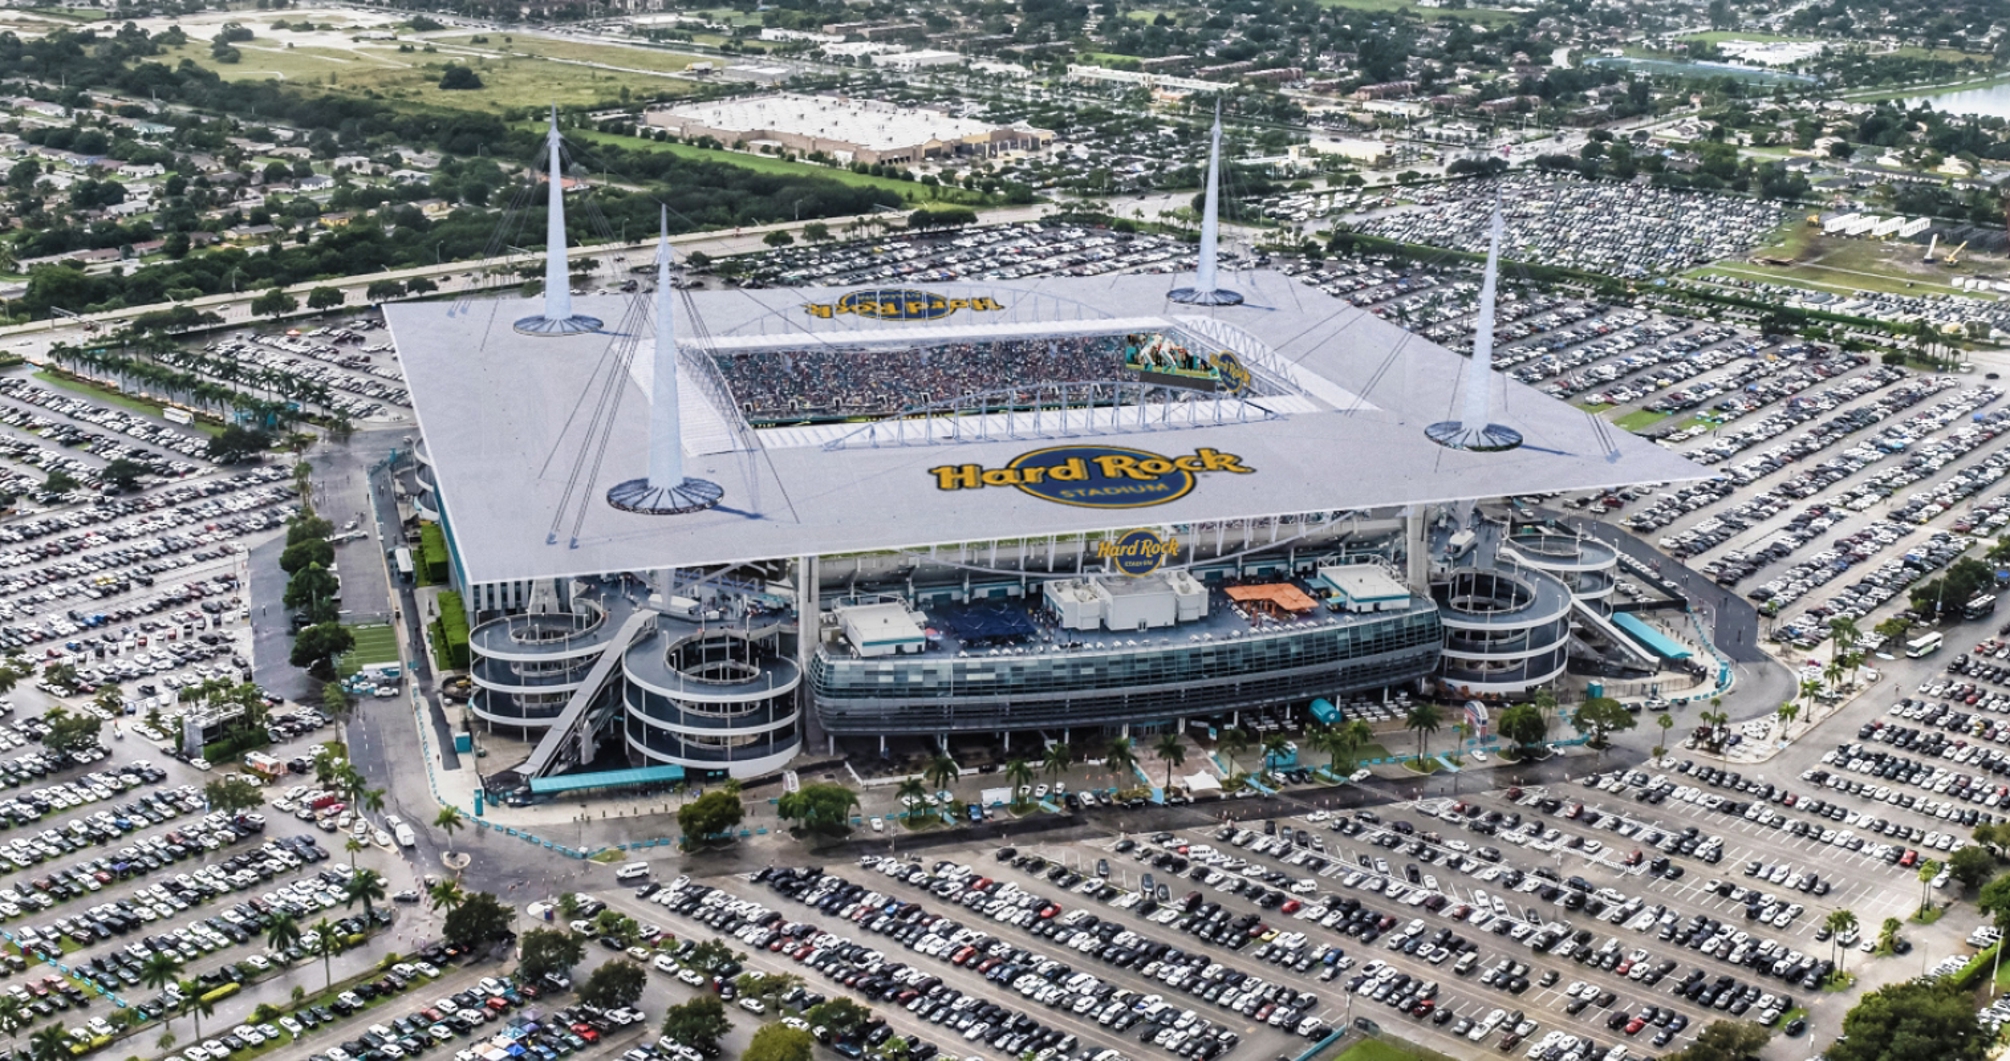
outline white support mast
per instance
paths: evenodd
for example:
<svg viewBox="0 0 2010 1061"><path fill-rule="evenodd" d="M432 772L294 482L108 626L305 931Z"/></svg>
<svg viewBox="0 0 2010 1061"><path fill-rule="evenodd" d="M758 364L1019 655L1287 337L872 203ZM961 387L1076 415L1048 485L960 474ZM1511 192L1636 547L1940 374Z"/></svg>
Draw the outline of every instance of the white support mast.
<svg viewBox="0 0 2010 1061"><path fill-rule="evenodd" d="M1197 261L1196 280L1194 287L1176 289L1167 296L1174 302L1199 305L1236 305L1243 301L1242 294L1218 287L1219 210L1219 186L1222 133L1219 100L1210 136L1210 151L1206 173L1200 239Z"/></svg>
<svg viewBox="0 0 2010 1061"><path fill-rule="evenodd" d="M549 173L545 275L542 316L519 319L514 325L518 332L543 335L568 335L599 331L603 322L596 318L575 315L572 311L566 242L561 151L562 141L554 103L547 135Z"/></svg>
<svg viewBox="0 0 2010 1061"><path fill-rule="evenodd" d="M1490 421L1494 375L1491 364L1495 325L1499 255L1504 233L1504 217L1498 196L1491 214L1489 244L1475 325L1473 353L1468 367L1461 420L1434 423L1425 430L1429 438L1449 448L1479 451L1497 451L1515 448L1523 442L1519 431Z"/></svg>
<svg viewBox="0 0 2010 1061"><path fill-rule="evenodd" d="M647 476L622 482L608 491L608 504L620 510L647 515L672 515L700 511L718 505L724 491L712 482L685 476L677 377L678 349L675 332L674 291L671 273L672 258L667 231L667 208L662 208L657 255L657 284L654 300L655 320L648 423Z"/></svg>

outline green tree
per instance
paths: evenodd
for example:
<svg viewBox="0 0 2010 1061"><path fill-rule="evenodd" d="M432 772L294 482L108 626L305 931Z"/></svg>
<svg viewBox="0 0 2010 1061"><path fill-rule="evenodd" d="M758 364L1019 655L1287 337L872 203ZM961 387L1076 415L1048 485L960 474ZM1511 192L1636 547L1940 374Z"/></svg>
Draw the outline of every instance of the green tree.
<svg viewBox="0 0 2010 1061"><path fill-rule="evenodd" d="M1500 735L1514 744L1519 754L1524 755L1539 746L1547 736L1549 721L1539 708L1532 704L1515 704L1504 709L1498 717L1497 728Z"/></svg>
<svg viewBox="0 0 2010 1061"><path fill-rule="evenodd" d="M811 1061L815 1041L809 1033L780 1024L767 1024L755 1032L747 1048L743 1051L740 1061Z"/></svg>
<svg viewBox="0 0 2010 1061"><path fill-rule="evenodd" d="M311 309L322 310L343 306L347 298L342 291L333 287L319 286L314 288L309 292L307 303Z"/></svg>
<svg viewBox="0 0 2010 1061"><path fill-rule="evenodd" d="M331 680L323 683L321 702L322 708L338 719L346 719L355 706L356 698L340 680Z"/></svg>
<svg viewBox="0 0 2010 1061"><path fill-rule="evenodd" d="M435 882L428 890L429 905L436 910L451 912L466 901L467 894L456 880L442 879Z"/></svg>
<svg viewBox="0 0 2010 1061"><path fill-rule="evenodd" d="M1443 723L1443 713L1436 704L1428 702L1419 702L1410 708L1404 720L1405 727L1417 733L1419 743L1417 759L1420 769L1425 755L1428 737L1438 731Z"/></svg>
<svg viewBox="0 0 2010 1061"><path fill-rule="evenodd" d="M763 243L770 247L782 247L791 245L796 241L788 232L777 229L768 233L763 237Z"/></svg>
<svg viewBox="0 0 2010 1061"><path fill-rule="evenodd" d="M297 918L293 915L282 910L272 912L265 929L268 947L275 953L282 954L298 946L303 938Z"/></svg>
<svg viewBox="0 0 2010 1061"><path fill-rule="evenodd" d="M662 1027L663 1034L679 1043L709 1056L718 1053L720 1040L732 1027L722 1002L716 994L702 993L686 1002L667 1008Z"/></svg>
<svg viewBox="0 0 2010 1061"><path fill-rule="evenodd" d="M508 934L514 921L514 911L489 892L476 892L469 895L463 903L446 915L442 931L447 941L466 946L481 946L500 940Z"/></svg>
<svg viewBox="0 0 2010 1061"><path fill-rule="evenodd" d="M1047 746L1042 764L1042 771L1051 779L1057 781L1065 774L1072 764L1072 750L1066 742L1054 742Z"/></svg>
<svg viewBox="0 0 2010 1061"><path fill-rule="evenodd" d="M387 894L384 878L376 870L365 868L354 872L343 888L345 908L361 902L367 917L374 912L374 904L383 900Z"/></svg>
<svg viewBox="0 0 2010 1061"><path fill-rule="evenodd" d="M233 423L207 443L206 456L213 461L226 464L240 463L265 452L270 447L270 437L262 432Z"/></svg>
<svg viewBox="0 0 2010 1061"><path fill-rule="evenodd" d="M1291 755L1292 740L1285 734L1280 732L1266 737L1262 743L1262 767L1266 770L1275 769L1279 763Z"/></svg>
<svg viewBox="0 0 2010 1061"><path fill-rule="evenodd" d="M924 776L930 785L937 790L946 790L960 775L960 768L954 759L948 755L939 753L931 758L924 769Z"/></svg>
<svg viewBox="0 0 2010 1061"><path fill-rule="evenodd" d="M1848 955L1841 948L1840 938L1858 927L1858 920L1855 914L1847 909L1837 909L1827 916L1824 923L1831 934L1832 957L1836 960L1838 973L1842 971L1843 961Z"/></svg>
<svg viewBox="0 0 2010 1061"><path fill-rule="evenodd" d="M71 1061L70 1038L65 1028L59 1023L52 1023L37 1030L30 1036L29 1053L33 1061Z"/></svg>
<svg viewBox="0 0 2010 1061"><path fill-rule="evenodd" d="M1669 1061L1748 1061L1756 1056L1771 1038L1771 1032L1763 1026L1753 1022L1741 1020L1717 1020L1705 1027L1690 1046L1670 1056Z"/></svg>
<svg viewBox="0 0 2010 1061"><path fill-rule="evenodd" d="M1118 787L1128 787L1135 776L1135 769L1137 762L1133 739L1126 737L1120 737L1111 741L1106 757L1106 764L1113 776L1123 783Z"/></svg>
<svg viewBox="0 0 2010 1061"><path fill-rule="evenodd" d="M1015 804L1022 800L1022 790L1030 790L1036 776L1034 769L1028 761L1022 758L1014 758L1007 762L1004 771L1005 778L1013 791Z"/></svg>
<svg viewBox="0 0 2010 1061"><path fill-rule="evenodd" d="M276 317L293 312L298 308L298 301L279 287L273 287L255 298L251 303L249 309L254 316Z"/></svg>
<svg viewBox="0 0 2010 1061"><path fill-rule="evenodd" d="M324 989L332 988L332 955L339 948L343 939L342 931L332 922L324 917L311 926L308 934L315 944L317 950L324 962Z"/></svg>
<svg viewBox="0 0 2010 1061"><path fill-rule="evenodd" d="M335 562L333 546L324 538L312 538L287 546L282 552L279 559L279 567L291 577L311 565L318 565L325 570Z"/></svg>
<svg viewBox="0 0 2010 1061"><path fill-rule="evenodd" d="M549 973L569 973L572 968L584 959L585 951L583 938L567 930L540 927L527 930L520 939L521 956L519 962L520 976L535 980Z"/></svg>
<svg viewBox="0 0 2010 1061"><path fill-rule="evenodd" d="M25 1029L32 1023L34 1015L21 1000L10 995L0 996L0 1034L7 1035L10 1052L15 1049L18 1032ZM171 978L168 983L174 982Z"/></svg>
<svg viewBox="0 0 2010 1061"><path fill-rule="evenodd" d="M802 827L821 832L841 832L848 828L850 813L859 803L857 794L845 786L832 783L813 783L781 796L777 804L777 815L785 821L798 822Z"/></svg>
<svg viewBox="0 0 2010 1061"><path fill-rule="evenodd" d="M289 658L292 665L306 669L309 673L326 678L334 675L336 660L354 647L354 634L338 622L326 622L303 628L296 636Z"/></svg>
<svg viewBox="0 0 2010 1061"><path fill-rule="evenodd" d="M460 91L481 90L484 86L482 80L474 70L464 65L451 63L446 66L438 85L441 90Z"/></svg>
<svg viewBox="0 0 2010 1061"><path fill-rule="evenodd" d="M97 747L102 723L94 716L71 712L60 704L49 709L43 716L46 728L41 741L52 751L66 753L78 752ZM75 682L57 682L51 678L56 684L68 686Z"/></svg>
<svg viewBox="0 0 2010 1061"><path fill-rule="evenodd" d="M1154 751L1166 765L1166 778L1164 789L1168 795L1172 792L1174 771L1185 763L1184 743L1179 734L1175 732L1169 732L1162 735L1154 745Z"/></svg>
<svg viewBox="0 0 2010 1061"><path fill-rule="evenodd" d="M200 1019L214 1014L214 1001L206 997L206 986L195 980L180 981L177 987L181 998L180 1007L182 1012L191 1016L194 1030L194 1038L201 1039Z"/></svg>
<svg viewBox="0 0 2010 1061"><path fill-rule="evenodd" d="M1613 732L1631 729L1635 724L1635 719L1618 700L1605 697L1592 697L1585 701L1571 719L1573 726L1580 734L1589 734L1589 742L1592 747L1601 751L1609 745L1609 735Z"/></svg>
<svg viewBox="0 0 2010 1061"><path fill-rule="evenodd" d="M709 791L678 809L678 824L686 837L693 841L730 833L742 821L744 810L736 784Z"/></svg>
<svg viewBox="0 0 2010 1061"><path fill-rule="evenodd" d="M927 786L920 777L907 776L902 779L896 789L896 799L906 808L911 808L924 804L928 793Z"/></svg>
<svg viewBox="0 0 2010 1061"><path fill-rule="evenodd" d="M804 1019L814 1027L824 1027L836 1038L848 1038L865 1026L872 1016L870 1009L847 997L839 996L811 1007L804 1015Z"/></svg>
<svg viewBox="0 0 2010 1061"><path fill-rule="evenodd" d="M454 833L467 826L457 806L445 805L436 813L433 824L445 834L448 840L449 852L453 853Z"/></svg>
<svg viewBox="0 0 2010 1061"><path fill-rule="evenodd" d="M1249 733L1238 727L1231 727L1220 731L1217 740L1217 748L1228 761L1228 768L1232 774L1238 769L1234 758L1251 747L1252 741Z"/></svg>
<svg viewBox="0 0 2010 1061"><path fill-rule="evenodd" d="M110 461L100 473L100 479L120 491L128 492L137 488L141 477L147 473L147 467L127 458L121 457Z"/></svg>
<svg viewBox="0 0 2010 1061"><path fill-rule="evenodd" d="M1952 853L1948 861L1948 872L1967 889L1979 888L1995 874L1996 858L1982 846L1966 846Z"/></svg>
<svg viewBox="0 0 2010 1061"><path fill-rule="evenodd" d="M626 960L611 960L597 967L577 989L578 998L582 1003L606 1008L619 1008L633 1006L638 1002L647 983L648 976L642 966Z"/></svg>
<svg viewBox="0 0 2010 1061"><path fill-rule="evenodd" d="M1827 1061L1894 1061L1898 1059L1929 1058L1939 1061L1982 1061L1990 1040L1975 1018L1975 1006L1968 991L1955 987L1950 980L1907 980L1891 984L1863 997L1844 1017L1843 1037L1825 1049Z"/></svg>
<svg viewBox="0 0 2010 1061"><path fill-rule="evenodd" d="M43 488L48 494L64 494L76 490L80 485L76 479L66 471L61 469L57 469L48 473Z"/></svg>
<svg viewBox="0 0 2010 1061"><path fill-rule="evenodd" d="M1903 922L1894 917L1888 917L1881 923L1876 948L1879 953L1886 955L1894 954Z"/></svg>
<svg viewBox="0 0 2010 1061"><path fill-rule="evenodd" d="M219 776L205 784L203 790L204 796L211 809L231 814L260 807L265 802L262 787L240 774L231 773Z"/></svg>

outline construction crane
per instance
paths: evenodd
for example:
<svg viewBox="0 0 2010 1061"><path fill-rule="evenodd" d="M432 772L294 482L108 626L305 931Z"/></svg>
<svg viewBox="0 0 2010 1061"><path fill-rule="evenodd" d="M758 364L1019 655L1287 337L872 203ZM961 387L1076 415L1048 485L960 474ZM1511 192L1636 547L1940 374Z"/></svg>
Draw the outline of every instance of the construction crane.
<svg viewBox="0 0 2010 1061"><path fill-rule="evenodd" d="M1927 249L1923 258L1923 261L1930 264L1934 257L1935 251L1937 247L1938 233L1934 232L1930 237L1929 247Z"/></svg>
<svg viewBox="0 0 2010 1061"><path fill-rule="evenodd" d="M1943 260L1943 264L1947 266L1953 266L1957 264L1960 255L1967 245L1969 241L1965 241L1956 247L1952 251L1947 254Z"/></svg>

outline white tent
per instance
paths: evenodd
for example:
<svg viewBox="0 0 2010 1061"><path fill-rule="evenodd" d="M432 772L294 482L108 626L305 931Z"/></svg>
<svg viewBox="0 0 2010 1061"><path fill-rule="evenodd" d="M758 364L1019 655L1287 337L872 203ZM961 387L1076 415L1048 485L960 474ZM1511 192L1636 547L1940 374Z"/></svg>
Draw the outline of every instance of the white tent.
<svg viewBox="0 0 2010 1061"><path fill-rule="evenodd" d="M1206 795L1214 795L1219 796L1222 792L1222 787L1219 781L1211 774L1203 772L1189 776L1184 779L1184 784L1190 795L1196 798Z"/></svg>

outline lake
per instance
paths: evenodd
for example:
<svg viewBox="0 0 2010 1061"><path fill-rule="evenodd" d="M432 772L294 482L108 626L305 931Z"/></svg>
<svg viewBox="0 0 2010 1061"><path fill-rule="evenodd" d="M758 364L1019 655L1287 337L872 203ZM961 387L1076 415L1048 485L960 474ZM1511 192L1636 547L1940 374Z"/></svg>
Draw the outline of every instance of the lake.
<svg viewBox="0 0 2010 1061"><path fill-rule="evenodd" d="M1914 97L1905 101L1908 106L1915 106L1923 102L1929 103L1940 112L1954 114L1972 114L2010 119L2010 81L1981 87L1957 90L1923 97Z"/></svg>

